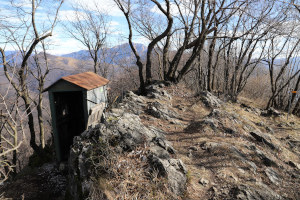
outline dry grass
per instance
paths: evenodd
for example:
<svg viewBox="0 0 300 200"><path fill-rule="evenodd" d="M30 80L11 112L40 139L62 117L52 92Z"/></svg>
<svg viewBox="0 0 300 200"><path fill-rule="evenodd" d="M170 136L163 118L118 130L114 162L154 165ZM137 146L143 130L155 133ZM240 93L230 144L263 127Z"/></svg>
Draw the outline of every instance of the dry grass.
<svg viewBox="0 0 300 200"><path fill-rule="evenodd" d="M104 174L103 169L101 175L99 172L99 167L94 166L96 170L94 174L93 181L92 191L90 194L90 199L107 199L111 200L142 199L178 199L168 188L167 179L163 177L159 177L157 171L151 171L147 159L148 149L144 147L140 147L129 153L123 153L118 155L114 154L113 159L114 166L109 165L110 162L101 162L101 168L104 169L110 169L109 173Z"/></svg>
<svg viewBox="0 0 300 200"><path fill-rule="evenodd" d="M171 86L167 90L172 95L172 102L160 102L170 105L172 109L178 113L181 119L179 124L170 124L168 121L160 119L150 120L151 116L144 116L142 122L146 125L151 126L155 126L166 132L166 138L170 141L177 152L177 156L184 162L188 169L189 173L188 175L189 179L185 199L212 199L216 194L214 189L225 191L236 185L246 184L258 187L256 183L263 182L280 194L288 197L297 198L297 194L294 189L300 186L300 181L294 180L287 176L286 170L294 170L286 163L290 160L300 164L299 155L292 151L283 138L289 136L299 141L300 119L295 116L291 116L286 121L286 113L281 117L272 118L262 117L257 113L248 110L243 108L238 104L226 103L219 109L227 114L218 118L220 125L215 129L207 125L200 124L205 118L210 114L211 110L207 108L190 92L184 88ZM262 161L252 149L251 151L251 146L254 146L265 153L267 157L275 161L282 169L273 168L282 178L282 188L278 187L270 182L264 171L266 167ZM256 141L249 133L254 130L258 130L269 135L272 141L275 145L280 146L280 150L271 150L268 146ZM260 98L250 99L243 97L242 102L253 107L264 107L263 103L256 101ZM202 145L209 142L221 144L219 146L206 149L202 149ZM224 128L230 128L235 130L234 134L225 133ZM279 124L292 124L292 127L286 126L280 129L276 126ZM243 161L236 150L246 156L248 161ZM208 180L208 185L203 185L198 182L202 179ZM266 127L272 128L275 133L270 133ZM196 147L197 151L190 150L189 147ZM221 199L230 198L219 194ZM256 169L250 166L254 164L258 167ZM257 125L260 123L264 124L263 126Z"/></svg>
<svg viewBox="0 0 300 200"><path fill-rule="evenodd" d="M261 74L263 75L258 75L254 77L250 77L244 89L240 95L239 100L243 100L249 103L254 107L260 108L264 108L267 104L268 98L270 97L271 93L269 77L268 75Z"/></svg>
<svg viewBox="0 0 300 200"><path fill-rule="evenodd" d="M3 195L5 194L0 194L0 200L14 200L11 198L7 198Z"/></svg>

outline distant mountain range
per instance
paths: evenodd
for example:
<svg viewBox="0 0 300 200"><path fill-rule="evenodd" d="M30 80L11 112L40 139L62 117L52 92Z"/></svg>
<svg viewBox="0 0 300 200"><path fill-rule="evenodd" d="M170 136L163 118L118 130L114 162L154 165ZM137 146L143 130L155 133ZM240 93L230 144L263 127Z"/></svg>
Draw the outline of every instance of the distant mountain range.
<svg viewBox="0 0 300 200"><path fill-rule="evenodd" d="M89 54L88 50L82 50L70 53L57 56L48 54L49 64L49 68L52 70L48 77L48 81L52 82L63 76L85 71L93 71L93 62ZM99 56L101 63L107 64L113 66L115 73L122 68L117 67L123 64L135 66L136 59L128 43L125 43L120 45L109 48L105 48L100 51ZM5 51L7 56L7 60L11 62L21 62L21 55L16 51ZM134 43L135 48L140 55L142 59L146 59L147 48L144 44ZM299 62L300 64L300 57L296 57L291 59L290 63L295 63L294 69L296 71L300 69ZM281 58L275 59L275 65L279 66L284 63L285 59ZM0 75L0 83L2 82L1 79L3 80L3 72ZM1 67L1 61L0 64L0 73L3 69ZM267 68L267 64L265 62L264 66Z"/></svg>
<svg viewBox="0 0 300 200"><path fill-rule="evenodd" d="M102 63L113 64L117 65L118 64L122 63L126 60L132 60L132 63L135 63L135 58L130 46L128 43L123 43L125 44L115 46L110 48L105 48L100 50L98 56ZM54 56L57 57L73 58L75 59L85 61L92 61L92 59L90 55L88 50L82 50L74 52L66 54L65 54L58 56ZM146 56L147 48L145 45L137 43L133 43L137 51L140 55L142 59L147 57ZM6 57L7 55L7 60L10 60L19 61L21 58L20 54L18 54L18 51L5 51ZM12 58L15 57L15 59ZM53 56L55 55L50 55Z"/></svg>
<svg viewBox="0 0 300 200"><path fill-rule="evenodd" d="M86 71L92 71L93 67L93 65L92 61L88 61L80 60L72 58L68 58L57 56L52 55L48 55L48 62L50 71L47 77L46 83L45 85L47 86L54 82L63 76L69 75ZM0 83L1 87L0 90L5 90L5 86L4 85L8 83L6 77L4 76L3 67L0 66ZM33 64L33 60L34 59L30 58L29 63L30 68L34 71L35 71L35 65ZM36 88L36 86L31 84L36 84L38 83L35 81L28 81L31 85L29 86L32 88ZM34 79L29 73L29 80ZM39 60L43 61L43 58ZM43 69L44 71L44 66Z"/></svg>
<svg viewBox="0 0 300 200"><path fill-rule="evenodd" d="M46 86L47 86L54 82L63 76L69 75L86 71L93 71L93 62L87 50L83 50L75 52L58 56L54 55L48 54L48 60L50 72L48 76L47 75ZM107 65L111 65L110 69L117 73L121 69L116 65L120 65L124 63L129 64L135 65L135 58L128 43L108 48L101 50L99 57L101 58L101 62ZM16 51L5 51L7 57L7 61L19 63L21 62L21 55ZM134 44L142 59L146 57L146 46L139 44ZM6 84L8 80L4 77L3 68L0 62L0 85ZM29 62L30 68L34 69L33 59L30 57ZM43 54L40 53L41 58L41 62Z"/></svg>
<svg viewBox="0 0 300 200"><path fill-rule="evenodd" d="M132 60L132 64L136 63L135 62L135 58L130 46L128 43L126 43L121 45L115 46L111 48L105 48L101 50L100 49L99 55L98 55L101 60L101 62L111 64L117 65L124 62L125 61ZM73 58L81 60L92 60L88 50L82 50L80 51L79 51L61 55L61 57L66 57ZM137 43L133 43L137 51L140 55L142 59L146 57L147 47L142 44Z"/></svg>

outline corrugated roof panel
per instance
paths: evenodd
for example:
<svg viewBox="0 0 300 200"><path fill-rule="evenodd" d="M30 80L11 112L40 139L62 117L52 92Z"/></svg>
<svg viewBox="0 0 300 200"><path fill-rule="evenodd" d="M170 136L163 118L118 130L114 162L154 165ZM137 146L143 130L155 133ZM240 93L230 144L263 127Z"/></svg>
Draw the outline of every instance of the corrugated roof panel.
<svg viewBox="0 0 300 200"><path fill-rule="evenodd" d="M42 92L44 92L48 91L50 88L61 80L64 80L78 86L87 90L91 90L105 85L110 81L98 75L93 72L83 72L85 73L74 74L76 75L71 75L63 77L48 87Z"/></svg>
<svg viewBox="0 0 300 200"><path fill-rule="evenodd" d="M85 89L90 90L105 85L110 81L106 79L93 72L85 72L83 73L72 75L67 76L60 78L62 79L69 82L74 84Z"/></svg>

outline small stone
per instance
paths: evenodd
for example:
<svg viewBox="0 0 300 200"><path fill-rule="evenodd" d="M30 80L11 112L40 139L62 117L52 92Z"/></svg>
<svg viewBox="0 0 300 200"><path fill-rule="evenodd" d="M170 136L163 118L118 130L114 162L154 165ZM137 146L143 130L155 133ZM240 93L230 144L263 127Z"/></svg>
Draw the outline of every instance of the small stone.
<svg viewBox="0 0 300 200"><path fill-rule="evenodd" d="M204 186L208 185L209 181L206 179L202 178L199 180L199 184L203 185Z"/></svg>
<svg viewBox="0 0 300 200"><path fill-rule="evenodd" d="M266 174L271 182L277 185L279 184L280 180L279 176L275 171L270 168L267 168L265 171Z"/></svg>
<svg viewBox="0 0 300 200"><path fill-rule="evenodd" d="M258 156L263 162L266 166L273 166L278 167L277 163L271 159L266 156L264 152L258 149L255 149L255 151Z"/></svg>
<svg viewBox="0 0 300 200"><path fill-rule="evenodd" d="M300 165L290 160L288 163L291 167L296 168L300 170Z"/></svg>
<svg viewBox="0 0 300 200"><path fill-rule="evenodd" d="M225 133L230 134L235 134L236 132L236 131L230 128L224 127L224 129Z"/></svg>
<svg viewBox="0 0 300 200"><path fill-rule="evenodd" d="M245 174L245 170L241 169L243 168L238 168L239 171L243 174Z"/></svg>
<svg viewBox="0 0 300 200"><path fill-rule="evenodd" d="M256 125L259 126L264 127L266 125L262 122L257 122Z"/></svg>
<svg viewBox="0 0 300 200"><path fill-rule="evenodd" d="M219 194L219 190L215 187L214 186L210 188L210 192L211 190L214 194L215 195L217 196Z"/></svg>
<svg viewBox="0 0 300 200"><path fill-rule="evenodd" d="M187 149L189 150L196 151L198 151L198 148L195 146L191 146Z"/></svg>
<svg viewBox="0 0 300 200"><path fill-rule="evenodd" d="M267 131L273 134L274 134L274 130L270 127L267 126L266 129Z"/></svg>
<svg viewBox="0 0 300 200"><path fill-rule="evenodd" d="M187 156L190 158L194 155L192 155L192 150L189 150L189 152Z"/></svg>
<svg viewBox="0 0 300 200"><path fill-rule="evenodd" d="M251 107L243 103L240 105L240 107L245 108L251 108Z"/></svg>
<svg viewBox="0 0 300 200"><path fill-rule="evenodd" d="M293 173L291 177L295 179L300 179L300 175Z"/></svg>
<svg viewBox="0 0 300 200"><path fill-rule="evenodd" d="M223 102L218 98L209 92L201 92L200 94L200 98L201 100L207 107L212 108L217 108L221 107L221 105Z"/></svg>
<svg viewBox="0 0 300 200"><path fill-rule="evenodd" d="M267 110L262 111L261 114L263 116L267 117L271 116L275 116L276 117L281 115L281 113L275 109L271 107L272 108L270 108Z"/></svg>
<svg viewBox="0 0 300 200"><path fill-rule="evenodd" d="M295 125L295 122L290 122L288 123L292 126Z"/></svg>
<svg viewBox="0 0 300 200"><path fill-rule="evenodd" d="M66 167L65 163L60 163L59 166L59 171L63 171L67 168Z"/></svg>
<svg viewBox="0 0 300 200"><path fill-rule="evenodd" d="M275 109L271 107L271 108L268 109L268 112L270 115L279 116L281 115L281 113Z"/></svg>

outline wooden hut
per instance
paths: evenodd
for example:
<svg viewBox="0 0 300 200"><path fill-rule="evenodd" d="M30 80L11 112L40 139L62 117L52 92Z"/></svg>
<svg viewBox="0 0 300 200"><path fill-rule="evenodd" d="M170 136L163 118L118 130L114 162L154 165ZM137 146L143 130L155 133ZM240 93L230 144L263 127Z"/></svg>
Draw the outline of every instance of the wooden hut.
<svg viewBox="0 0 300 200"><path fill-rule="evenodd" d="M86 72L78 74L63 77L48 87L45 91L48 91L49 95L49 100L51 112L55 148L58 162L67 160L69 153L69 149L72 144L74 136L76 136L83 132L87 127L89 115L93 107L101 103L107 104L107 88L108 80L92 72Z"/></svg>

